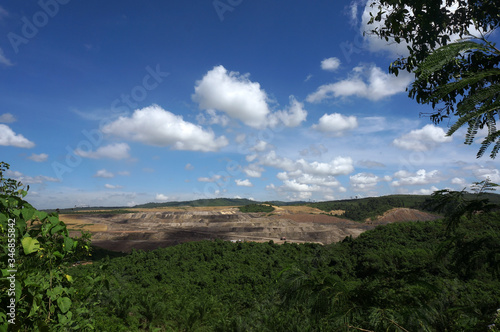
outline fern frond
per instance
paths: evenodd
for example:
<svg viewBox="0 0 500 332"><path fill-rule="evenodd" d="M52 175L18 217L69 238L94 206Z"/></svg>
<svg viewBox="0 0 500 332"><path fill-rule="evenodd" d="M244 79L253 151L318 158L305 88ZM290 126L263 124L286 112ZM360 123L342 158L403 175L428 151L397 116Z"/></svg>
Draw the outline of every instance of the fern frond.
<svg viewBox="0 0 500 332"><path fill-rule="evenodd" d="M483 81L489 77L500 76L500 69L494 68L491 69L475 73L465 75L458 81L449 83L437 88L435 92L430 95L429 97L424 100L426 102L439 101L451 93L455 91L464 89L468 87L476 84ZM496 88L492 89L498 93L498 86L494 85ZM495 93L492 91L485 91L489 93ZM482 96L478 96L479 99Z"/></svg>
<svg viewBox="0 0 500 332"><path fill-rule="evenodd" d="M462 52L475 49L480 50L486 52L490 51L486 46L473 41L459 41L457 42L448 44L439 48L430 55L429 55L425 61L423 61L416 73L419 80L427 80L428 77L440 69L447 64L453 61L456 61L457 56Z"/></svg>
<svg viewBox="0 0 500 332"><path fill-rule="evenodd" d="M483 141L481 144L481 146L477 155L477 158L479 158L484 155L485 152L488 147L500 137L500 131L496 131L496 132L489 134L488 135ZM500 141L498 142L497 142L494 148L494 151L497 144L498 146ZM495 149L498 150L498 149L499 148ZM496 156L496 151L495 154Z"/></svg>
<svg viewBox="0 0 500 332"><path fill-rule="evenodd" d="M491 114L500 108L500 100L490 105L484 105L480 108L476 109L472 112L463 115L451 126L446 135L450 136L466 123L470 122L474 119L480 118L484 114ZM492 120L494 121L494 117Z"/></svg>

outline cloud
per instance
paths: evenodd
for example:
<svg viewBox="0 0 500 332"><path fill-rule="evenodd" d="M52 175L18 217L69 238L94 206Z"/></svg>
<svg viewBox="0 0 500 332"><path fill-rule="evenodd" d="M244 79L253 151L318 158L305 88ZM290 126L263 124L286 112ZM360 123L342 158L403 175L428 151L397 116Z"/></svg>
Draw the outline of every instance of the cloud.
<svg viewBox="0 0 500 332"><path fill-rule="evenodd" d="M295 161L277 156L273 150L266 155L261 157L258 161L264 165L275 167L285 171L277 173L276 177L284 183L278 187L273 185L265 188L274 190L281 194L285 195L290 199L306 199L311 197L313 193L319 193L324 195L330 195L335 190L338 192L346 191L335 177L337 175L345 175L351 173L354 169L352 163L352 159L348 157L338 157L328 162L308 161L301 159Z"/></svg>
<svg viewBox="0 0 500 332"><path fill-rule="evenodd" d="M243 171L247 176L252 177L258 178L262 176L262 174L265 170L257 164L251 164L244 168L243 167Z"/></svg>
<svg viewBox="0 0 500 332"><path fill-rule="evenodd" d="M323 70L330 71L334 71L338 69L340 65L341 61L337 58L336 57L333 57L325 59L321 62L321 67Z"/></svg>
<svg viewBox="0 0 500 332"><path fill-rule="evenodd" d="M481 167L473 170L473 175L482 180L484 180L488 179L492 182L495 183L500 184L500 172L498 169L494 168L487 168Z"/></svg>
<svg viewBox="0 0 500 332"><path fill-rule="evenodd" d="M235 182L237 186L252 187L253 187L253 184L247 179L243 180L239 179L236 179Z"/></svg>
<svg viewBox="0 0 500 332"><path fill-rule="evenodd" d="M262 128L266 126L267 116L270 112L267 102L268 98L266 92L260 88L260 83L249 81L249 74L241 75L237 72L229 72L221 65L215 67L211 70L200 80L196 82L195 92L192 96L193 100L198 103L200 108L205 110L214 109L224 112L230 117L238 120L251 127L258 128Z"/></svg>
<svg viewBox="0 0 500 332"><path fill-rule="evenodd" d="M393 177L397 179L390 184L396 187L402 186L413 185L424 185L433 183L437 183L443 180L443 179L439 171L435 170L428 172L424 169L420 169L415 173L411 173L407 171L402 170L395 173Z"/></svg>
<svg viewBox="0 0 500 332"><path fill-rule="evenodd" d="M98 148L96 151L91 151L87 152L80 149L75 150L75 154L79 156L87 158L96 159L108 158L118 160L125 159L130 157L129 152L130 148L128 144L124 143L116 143L112 144Z"/></svg>
<svg viewBox="0 0 500 332"><path fill-rule="evenodd" d="M199 124L218 125L225 127L229 124L230 120L229 116L217 114L217 113L214 109L210 109L205 111L206 115L202 113L198 114L196 118Z"/></svg>
<svg viewBox="0 0 500 332"><path fill-rule="evenodd" d="M208 121L204 115L199 116L199 120L212 124L216 124L228 125L227 117L216 114L216 110L223 112L232 119L238 120L248 126L258 129L262 129L269 126L274 127L281 123L288 127L296 127L302 122L306 120L307 114L303 104L299 102L292 96L289 97L290 101L289 106L284 109L272 113L268 104L269 99L266 92L261 88L259 82L253 82L249 80L249 74L241 75L237 72L229 72L222 66L216 66L211 70L200 80L196 82L195 89L192 99L199 104L199 108L205 110L210 118Z"/></svg>
<svg viewBox="0 0 500 332"><path fill-rule="evenodd" d="M289 172L300 171L315 175L345 175L350 173L354 170L352 158L348 157L337 157L329 162L309 162L303 159L301 159L294 161L288 158L278 156L274 150L264 155L259 157L259 164L284 170Z"/></svg>
<svg viewBox="0 0 500 332"><path fill-rule="evenodd" d="M405 92L407 87L413 79L413 75L406 72L401 72L399 76L395 76L391 74L385 73L378 67L374 65L369 66L361 65L354 68L348 78L337 82L320 86L315 92L307 96L306 101L313 103L318 103L326 99L355 96L356 97L365 98L373 101L377 101L401 92Z"/></svg>
<svg viewBox="0 0 500 332"><path fill-rule="evenodd" d="M122 171L118 172L118 175L125 176L129 176L130 174L130 172L126 171Z"/></svg>
<svg viewBox="0 0 500 332"><path fill-rule="evenodd" d="M466 180L462 178L460 178L456 177L451 180L451 181L452 184L457 185L464 186L466 184Z"/></svg>
<svg viewBox="0 0 500 332"><path fill-rule="evenodd" d="M6 173L7 177L9 177L21 182L25 185L30 184L41 184L47 182L60 182L60 180L56 178L45 176L40 175L35 177L24 175L23 173L16 171L7 170Z"/></svg>
<svg viewBox="0 0 500 332"><path fill-rule="evenodd" d="M100 171L99 169L93 177L108 178L113 178L115 176L114 174L110 172L105 169L101 169Z"/></svg>
<svg viewBox="0 0 500 332"><path fill-rule="evenodd" d="M5 146L12 146L22 148L32 148L36 145L27 139L21 134L17 134L8 126L0 123L0 145Z"/></svg>
<svg viewBox="0 0 500 332"><path fill-rule="evenodd" d="M105 188L110 189L119 189L123 188L123 186L117 185L105 184L105 186L104 184Z"/></svg>
<svg viewBox="0 0 500 332"><path fill-rule="evenodd" d="M185 165L184 169L187 170L193 170L194 168L194 166L189 163Z"/></svg>
<svg viewBox="0 0 500 332"><path fill-rule="evenodd" d="M13 64L5 55L2 49L0 47L0 64L2 64L6 66L13 66Z"/></svg>
<svg viewBox="0 0 500 332"><path fill-rule="evenodd" d="M353 162L350 157L341 157L339 156L329 162L318 162L316 161L312 162L308 162L303 159L298 160L296 164L300 165L300 169L305 172L316 175L346 175L354 171Z"/></svg>
<svg viewBox="0 0 500 332"><path fill-rule="evenodd" d="M384 168L387 166L384 164L376 161L368 160L360 160L360 161L356 163L361 167L368 168Z"/></svg>
<svg viewBox="0 0 500 332"><path fill-rule="evenodd" d="M215 182L221 179L223 177L220 175L214 175L211 177L202 177L198 178L198 181L201 182Z"/></svg>
<svg viewBox="0 0 500 332"><path fill-rule="evenodd" d="M168 201L169 199L169 197L163 194L156 194L155 200L158 201Z"/></svg>
<svg viewBox="0 0 500 332"><path fill-rule="evenodd" d="M330 133L335 135L340 136L345 132L343 131L354 129L358 127L357 117L353 116L345 116L341 114L337 113L331 114L325 114L320 118L319 123L312 126L313 129L326 133Z"/></svg>
<svg viewBox="0 0 500 332"><path fill-rule="evenodd" d="M38 155L33 153L32 155L27 158L29 159L36 162L43 162L47 161L48 157L48 154L43 153L39 154Z"/></svg>
<svg viewBox="0 0 500 332"><path fill-rule="evenodd" d="M277 111L269 115L268 122L271 127L274 127L281 123L287 127L296 127L301 123L306 120L308 112L304 108L304 104L297 101L294 96L290 96L290 105L284 110Z"/></svg>
<svg viewBox="0 0 500 332"><path fill-rule="evenodd" d="M12 123L16 121L16 118L10 113L5 113L1 115L0 116L0 123Z"/></svg>
<svg viewBox="0 0 500 332"><path fill-rule="evenodd" d="M103 127L102 132L149 145L162 147L169 146L176 150L203 151L203 152L216 151L228 144L228 140L223 136L215 138L215 134L189 122L184 121L183 118L163 109L157 105L153 105L148 107L134 111L132 117L120 117L115 121L110 124Z"/></svg>
<svg viewBox="0 0 500 332"><path fill-rule="evenodd" d="M249 149L252 151L261 152L266 150L269 146L270 145L266 142L261 140L259 140L254 146Z"/></svg>
<svg viewBox="0 0 500 332"><path fill-rule="evenodd" d="M415 151L426 151L434 148L440 144L450 142L452 141L452 137L447 137L443 129L435 126L431 124L429 124L420 129L413 130L409 133L402 136L394 140L393 143L396 146L403 149Z"/></svg>
<svg viewBox="0 0 500 332"><path fill-rule="evenodd" d="M377 176L371 173L359 173L352 176L350 176L350 182L352 186L355 190L362 191L366 191L373 190L381 179Z"/></svg>
<svg viewBox="0 0 500 332"><path fill-rule="evenodd" d="M434 193L435 191L440 190L437 187L433 186L432 187L428 189L424 189L424 188L417 190L415 190L411 193L414 195L430 195Z"/></svg>

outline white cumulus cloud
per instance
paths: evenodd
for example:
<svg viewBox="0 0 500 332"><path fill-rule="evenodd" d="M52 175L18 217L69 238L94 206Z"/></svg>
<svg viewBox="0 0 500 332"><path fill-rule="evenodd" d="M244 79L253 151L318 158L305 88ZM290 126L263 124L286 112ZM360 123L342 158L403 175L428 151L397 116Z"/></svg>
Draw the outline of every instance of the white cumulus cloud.
<svg viewBox="0 0 500 332"><path fill-rule="evenodd" d="M399 186L416 185L424 185L433 183L437 183L443 180L441 175L438 170L435 170L428 172L424 169L419 169L416 173L412 173L404 170L399 171L394 174L394 178L398 179L392 182L392 186L399 187Z"/></svg>
<svg viewBox="0 0 500 332"><path fill-rule="evenodd" d="M111 144L106 146L100 147L95 151L84 151L80 149L75 149L75 154L82 157L94 159L108 158L118 160L129 158L129 152L130 148L128 144L124 143L117 143Z"/></svg>
<svg viewBox="0 0 500 332"><path fill-rule="evenodd" d="M179 116L163 109L157 105L153 105L148 107L134 111L131 117L120 117L115 121L103 127L101 132L150 145L163 147L170 146L175 150L206 151L216 151L228 144L228 140L223 136L216 138L214 133L194 124L183 120L182 116Z"/></svg>
<svg viewBox="0 0 500 332"><path fill-rule="evenodd" d="M0 145L5 146L12 146L22 148L31 148L35 146L35 144L27 139L21 134L17 134L8 126L0 123Z"/></svg>
<svg viewBox="0 0 500 332"><path fill-rule="evenodd" d="M236 179L235 182L237 186L252 187L253 187L253 184L247 179L243 180L239 179Z"/></svg>
<svg viewBox="0 0 500 332"><path fill-rule="evenodd" d="M371 173L359 173L352 176L350 176L350 182L354 189L361 191L365 191L372 190L376 187L378 183L381 179L377 176Z"/></svg>
<svg viewBox="0 0 500 332"><path fill-rule="evenodd" d="M357 128L358 126L357 118L354 116L345 116L341 114L337 113L331 114L325 114L319 119L319 123L312 126L313 129L326 133L330 133L338 136L342 135L345 131Z"/></svg>
<svg viewBox="0 0 500 332"><path fill-rule="evenodd" d="M327 99L353 96L368 99L374 101L380 100L398 93L405 92L406 88L413 79L413 75L402 71L398 77L391 74L385 73L378 67L374 65L369 66L361 65L354 68L348 78L337 82L320 86L315 92L307 96L306 101L313 103L317 103Z"/></svg>
<svg viewBox="0 0 500 332"><path fill-rule="evenodd" d="M157 201L168 201L169 199L169 197L163 194L156 194L155 199Z"/></svg>
<svg viewBox="0 0 500 332"><path fill-rule="evenodd" d="M268 116L268 124L272 127L276 126L281 123L287 127L296 127L306 120L308 112L304 108L304 104L296 100L294 96L290 96L290 105L283 110L276 111Z"/></svg>
<svg viewBox="0 0 500 332"><path fill-rule="evenodd" d="M393 143L396 146L403 149L415 151L426 151L436 147L440 144L449 142L453 141L451 137L447 137L443 129L435 126L431 124L429 124L420 129L413 130L409 133L402 136L394 140Z"/></svg>
<svg viewBox="0 0 500 332"><path fill-rule="evenodd" d="M16 171L7 170L6 175L9 177L21 182L25 185L30 184L41 184L45 182L60 182L60 180L55 178L41 175L37 176L32 176L24 175L23 173Z"/></svg>
<svg viewBox="0 0 500 332"><path fill-rule="evenodd" d="M266 92L262 90L259 83L250 81L249 75L241 75L237 72L228 72L227 69L220 65L215 67L211 70L200 80L196 82L195 92L192 96L193 100L198 103L200 108L205 110L214 109L224 112L230 117L241 121L248 126L256 128L262 128L266 126L267 116L270 111L267 102L268 98Z"/></svg>
<svg viewBox="0 0 500 332"><path fill-rule="evenodd" d="M334 71L338 69L340 65L341 61L339 59L335 57L330 57L332 58L327 58L322 61L321 63L321 67L323 70L330 71Z"/></svg>

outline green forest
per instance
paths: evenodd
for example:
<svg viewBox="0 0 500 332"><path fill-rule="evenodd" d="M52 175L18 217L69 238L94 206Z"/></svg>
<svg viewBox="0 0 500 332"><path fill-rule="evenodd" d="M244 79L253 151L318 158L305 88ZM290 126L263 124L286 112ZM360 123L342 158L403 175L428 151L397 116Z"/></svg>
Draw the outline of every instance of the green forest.
<svg viewBox="0 0 500 332"><path fill-rule="evenodd" d="M494 322L497 309L500 305L499 261L500 257L500 224L497 212L475 216L464 221L454 232L453 237L446 236L446 226L443 221L393 224L364 233L356 239L346 238L343 242L324 246L316 244L233 243L222 241L194 242L148 252L136 251L124 257L102 260L91 265L74 267L69 273L75 278L74 286L79 292L78 302L84 306L90 299L95 305L88 312L90 320L98 331L371 331L484 331ZM102 277L105 282L99 289L90 288L86 280L94 276Z"/></svg>
<svg viewBox="0 0 500 332"><path fill-rule="evenodd" d="M126 255L94 248L90 245L91 235L83 233L80 238L71 238L65 225L56 214L36 210L24 199L28 189L15 180L3 178L3 173L10 165L0 163L0 218L2 250L0 260L10 265L2 271L0 301L0 331L138 331L498 331L500 300L500 219L498 205L492 203L487 194L497 186L485 180L476 184L472 194L445 190L437 191L432 195L429 207L445 215L438 221L396 223L378 227L355 238L347 237L342 241L328 245L286 243L282 244L249 242L235 243L220 240L193 242L147 252L138 250Z"/></svg>

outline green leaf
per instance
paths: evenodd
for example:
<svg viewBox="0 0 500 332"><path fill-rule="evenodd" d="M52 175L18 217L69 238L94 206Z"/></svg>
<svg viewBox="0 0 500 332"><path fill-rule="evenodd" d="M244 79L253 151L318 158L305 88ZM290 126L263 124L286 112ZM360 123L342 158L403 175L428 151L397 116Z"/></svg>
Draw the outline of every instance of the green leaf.
<svg viewBox="0 0 500 332"><path fill-rule="evenodd" d="M37 216L40 220L44 220L48 216L46 212L40 211L36 211L34 215L35 219Z"/></svg>
<svg viewBox="0 0 500 332"><path fill-rule="evenodd" d="M58 251L55 251L53 254L55 257L62 258L65 256Z"/></svg>
<svg viewBox="0 0 500 332"><path fill-rule="evenodd" d="M68 312L70 308L72 303L70 298L66 297L61 297L57 299L57 304L60 310L64 313Z"/></svg>
<svg viewBox="0 0 500 332"><path fill-rule="evenodd" d="M22 215L23 219L27 221L31 219L35 213L36 209L35 209L31 206L25 206L22 210Z"/></svg>
<svg viewBox="0 0 500 332"><path fill-rule="evenodd" d="M74 246L74 242L76 242L71 239L72 238L66 237L64 239L64 251L67 252L71 251L72 250Z"/></svg>
<svg viewBox="0 0 500 332"><path fill-rule="evenodd" d="M24 251L25 254L28 255L39 250L40 249L40 245L39 241L30 237L26 237L22 239L22 243Z"/></svg>
<svg viewBox="0 0 500 332"><path fill-rule="evenodd" d="M57 233L62 230L65 229L65 226L61 225L57 225L57 226L51 228L50 231L50 232L52 235Z"/></svg>

